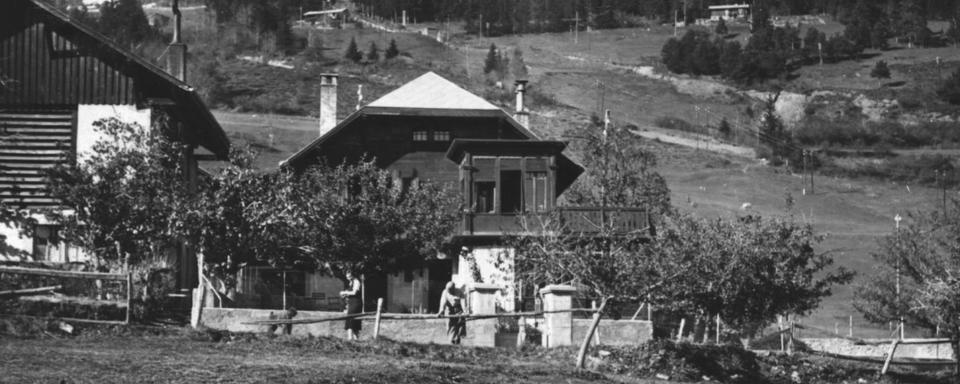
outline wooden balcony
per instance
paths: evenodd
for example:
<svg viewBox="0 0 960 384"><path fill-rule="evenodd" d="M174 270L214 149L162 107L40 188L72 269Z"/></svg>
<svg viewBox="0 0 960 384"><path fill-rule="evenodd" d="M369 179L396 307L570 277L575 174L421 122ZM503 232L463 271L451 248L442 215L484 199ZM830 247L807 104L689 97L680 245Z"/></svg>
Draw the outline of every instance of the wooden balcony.
<svg viewBox="0 0 960 384"><path fill-rule="evenodd" d="M642 208L610 208L602 209L598 207L564 207L556 209L560 214L562 225L548 222L557 218L549 213L499 214L491 213L464 213L460 235L465 236L494 236L560 229L573 233L595 233L600 231L604 219L613 227L615 232L622 233L641 232L650 234L650 224L647 211Z"/></svg>

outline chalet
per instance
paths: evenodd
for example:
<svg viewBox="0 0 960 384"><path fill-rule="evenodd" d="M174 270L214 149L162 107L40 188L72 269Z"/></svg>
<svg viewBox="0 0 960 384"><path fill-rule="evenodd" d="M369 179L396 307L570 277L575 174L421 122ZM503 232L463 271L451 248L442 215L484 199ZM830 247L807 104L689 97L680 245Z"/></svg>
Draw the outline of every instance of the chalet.
<svg viewBox="0 0 960 384"><path fill-rule="evenodd" d="M381 277L367 278L365 284L367 306L377 297L385 297L388 311L435 310L443 285L450 280L463 284L472 282L477 271L485 282L503 286L500 306L507 311L515 309L518 297L530 295L526 292L514 292L514 277L496 267L498 255L511 257L513 250L503 245L503 234L520 231L518 215L547 213L557 209L556 200L585 170L564 154L566 143L541 139L528 129L529 117L524 106L525 82L517 82L517 113L513 115L430 71L357 110L341 121L335 121L338 76L330 74L322 76L319 137L283 162L282 166L300 170L322 161L332 164L355 160L366 154L376 157L379 166L391 171L400 182L409 183L420 180L432 183L445 183L459 189L464 207L471 207L463 216L455 232L457 243L467 245L461 255L439 255L424 266ZM304 275L297 278L302 294L316 303L336 308L339 302L336 293L342 284L323 277ZM624 224L644 228L648 226L645 212L638 209L631 212ZM584 222L599 210L580 209L565 211L573 220ZM255 281L257 271L247 270L241 280L241 291Z"/></svg>
<svg viewBox="0 0 960 384"><path fill-rule="evenodd" d="M303 14L304 20L314 26L320 28L328 28L339 29L351 19L349 8L337 8L336 9L332 9L317 11L308 11Z"/></svg>
<svg viewBox="0 0 960 384"><path fill-rule="evenodd" d="M725 20L738 20L747 19L750 14L750 4L729 4L727 5L713 5L708 7L710 15L710 20L716 22L722 19Z"/></svg>
<svg viewBox="0 0 960 384"><path fill-rule="evenodd" d="M99 33L74 21L64 12L41 0L5 0L0 7L0 84L0 200L9 207L32 211L48 208L59 208L59 203L49 195L41 170L60 164L90 148L98 138L92 124L100 119L113 117L149 128L154 115L165 113L179 129L180 137L190 148L184 176L194 182L198 176L198 161L227 158L229 142L223 130L192 87L185 83L186 46L179 42L179 33L175 32L167 57L168 73L125 49ZM83 261L85 256L72 247L56 247L48 242L48 237L57 231L56 223L42 222L34 238L20 238L14 228L3 228L9 244L36 260L56 262ZM179 287L196 287L196 263L191 252L183 246L171 251L181 267Z"/></svg>

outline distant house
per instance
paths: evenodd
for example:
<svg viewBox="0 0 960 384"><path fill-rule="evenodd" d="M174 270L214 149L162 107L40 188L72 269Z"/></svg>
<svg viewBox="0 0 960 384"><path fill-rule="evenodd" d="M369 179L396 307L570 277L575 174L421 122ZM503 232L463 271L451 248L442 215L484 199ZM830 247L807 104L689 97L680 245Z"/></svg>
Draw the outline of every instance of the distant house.
<svg viewBox="0 0 960 384"><path fill-rule="evenodd" d="M709 6L708 9L710 13L710 20L716 22L722 19L727 20L747 19L750 15L750 4L730 4L728 5L717 5Z"/></svg>
<svg viewBox="0 0 960 384"><path fill-rule="evenodd" d="M40 209L61 208L60 203L49 195L42 170L66 162L75 155L91 148L99 137L92 124L100 119L113 117L148 128L157 112L165 112L181 129L178 139L188 144L191 149L184 171L187 179L195 182L198 176L198 160L225 159L229 151L229 142L223 130L192 87L184 83L186 46L173 44L169 49L171 68L180 78L174 76L132 53L93 30L72 20L66 13L41 0L5 0L0 6L0 71L4 79L4 86L0 87L0 201L13 208L36 212ZM57 233L57 224L38 216L41 223L34 238L20 238L15 229L0 227L10 245L37 261L62 262L84 261L87 257L74 247L54 245L49 239ZM179 278L180 287L196 287L197 272L193 253L184 247L176 247L170 256L182 267Z"/></svg>
<svg viewBox="0 0 960 384"><path fill-rule="evenodd" d="M340 28L350 20L350 11L346 8L336 8L338 9L333 9L318 11L310 11L303 14L304 20L317 27L326 28Z"/></svg>
<svg viewBox="0 0 960 384"><path fill-rule="evenodd" d="M517 113L511 114L431 71L357 110L341 121L336 120L337 75L322 75L319 137L282 163L286 167L301 170L324 161L329 164L354 161L365 154L375 157L379 166L391 171L399 183L444 183L458 190L466 210L456 228L454 242L466 246L466 252L459 255L440 255L422 265L408 267L386 276L366 276L365 287L368 308L378 296L385 298L388 311L421 310L435 311L444 284L449 281L465 284L472 283L477 274L487 283L499 284L502 289L500 307L506 310L515 310L522 297L532 297L533 290L518 283L511 274L496 267L498 257L512 258L514 250L504 244L504 235L522 231L517 218L523 215L539 215L557 210L556 200L585 170L563 153L567 143L540 139L528 128L529 117L524 106L525 82L517 82ZM336 294L342 285L337 281L310 273L296 277L306 302L342 306ZM572 225L587 228L587 222L598 219L599 209L583 208L563 211ZM646 213L643 209L629 210L622 226L631 230L648 228ZM244 271L240 289L249 291L257 273L273 273L267 268Z"/></svg>

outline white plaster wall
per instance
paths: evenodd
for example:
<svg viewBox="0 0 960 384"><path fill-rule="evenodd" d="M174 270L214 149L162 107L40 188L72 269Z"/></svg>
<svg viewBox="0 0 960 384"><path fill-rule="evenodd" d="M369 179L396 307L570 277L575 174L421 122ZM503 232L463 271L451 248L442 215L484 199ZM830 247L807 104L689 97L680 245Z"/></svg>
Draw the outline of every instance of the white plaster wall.
<svg viewBox="0 0 960 384"><path fill-rule="evenodd" d="M426 311L429 307L429 269L424 268L413 271L413 279L409 282L405 281L404 272L395 273L387 276L387 311L399 313L408 311L421 312Z"/></svg>
<svg viewBox="0 0 960 384"><path fill-rule="evenodd" d="M514 311L516 294L515 290L514 259L514 249L506 247L490 246L473 247L467 256L461 255L458 264L458 269L453 277L454 281L459 285L467 285L474 282L479 282L474 280L473 265L476 265L483 283L497 285L501 287L497 297L497 303L500 308L506 311Z"/></svg>
<svg viewBox="0 0 960 384"><path fill-rule="evenodd" d="M6 244L8 247L18 251L26 252L32 255L34 239L31 236L21 235L20 228L5 224L0 225L0 235L4 236ZM71 247L69 251L69 260L50 260L56 262L83 262L89 260L89 255L78 247ZM38 224L55 224L44 215L37 214L30 214L31 219L36 220ZM22 261L18 255L9 254L6 252L0 252L0 260L9 261ZM67 246L62 244L61 247Z"/></svg>
<svg viewBox="0 0 960 384"><path fill-rule="evenodd" d="M89 153L95 143L104 136L95 130L94 123L100 120L108 118L116 118L121 121L138 125L145 130L151 126L152 112L150 109L137 109L135 105L79 105L77 116L77 148L78 159L83 158L83 153Z"/></svg>

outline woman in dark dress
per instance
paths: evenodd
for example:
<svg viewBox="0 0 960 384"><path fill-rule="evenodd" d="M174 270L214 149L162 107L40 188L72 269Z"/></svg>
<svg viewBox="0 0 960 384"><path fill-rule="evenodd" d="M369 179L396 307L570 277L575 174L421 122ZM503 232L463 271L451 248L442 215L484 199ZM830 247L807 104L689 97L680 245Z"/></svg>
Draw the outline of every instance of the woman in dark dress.
<svg viewBox="0 0 960 384"><path fill-rule="evenodd" d="M445 314L449 316L465 315L467 313L464 302L465 301L460 291L456 289L454 282L448 282L441 296L440 309L437 315L441 316ZM462 338L466 336L466 317L452 317L448 319L448 334L452 344L460 344Z"/></svg>
<svg viewBox="0 0 960 384"><path fill-rule="evenodd" d="M346 311L348 315L362 313L361 283L354 275L353 273L348 271L346 274L348 285L348 289L340 292L340 296L344 298L346 302ZM358 336L362 326L362 320L353 318L345 320L344 328L347 332L347 340L358 340Z"/></svg>

